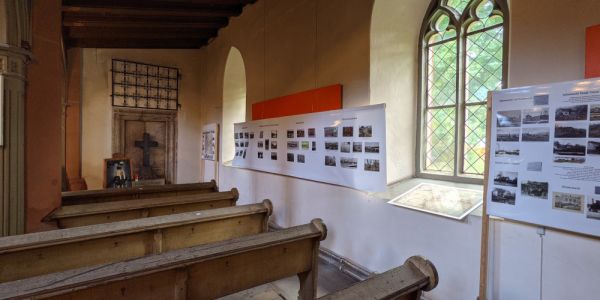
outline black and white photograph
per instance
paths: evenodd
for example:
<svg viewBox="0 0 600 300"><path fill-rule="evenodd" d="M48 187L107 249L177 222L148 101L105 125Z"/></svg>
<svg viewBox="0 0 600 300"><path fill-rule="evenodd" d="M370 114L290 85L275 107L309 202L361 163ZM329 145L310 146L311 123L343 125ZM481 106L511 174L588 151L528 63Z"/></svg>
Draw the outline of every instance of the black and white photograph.
<svg viewBox="0 0 600 300"><path fill-rule="evenodd" d="M364 170L366 171L379 172L380 170L380 163L378 159L365 159L364 162Z"/></svg>
<svg viewBox="0 0 600 300"><path fill-rule="evenodd" d="M249 136L250 139L254 139L254 132L251 132Z"/></svg>
<svg viewBox="0 0 600 300"><path fill-rule="evenodd" d="M264 136L264 135L263 131L260 131L259 133L259 137L261 140Z"/></svg>
<svg viewBox="0 0 600 300"><path fill-rule="evenodd" d="M287 138L294 138L294 130L287 130Z"/></svg>
<svg viewBox="0 0 600 300"><path fill-rule="evenodd" d="M239 142L235 142L235 147L240 147L240 146Z"/></svg>
<svg viewBox="0 0 600 300"><path fill-rule="evenodd" d="M593 219L600 220L600 197L598 196L588 196L586 216L589 219Z"/></svg>
<svg viewBox="0 0 600 300"><path fill-rule="evenodd" d="M297 141L288 141L287 144L287 149L292 150L298 150L299 146L299 142Z"/></svg>
<svg viewBox="0 0 600 300"><path fill-rule="evenodd" d="M301 144L302 150L309 150L310 146L310 145L309 141L302 141Z"/></svg>
<svg viewBox="0 0 600 300"><path fill-rule="evenodd" d="M548 142L550 137L550 132L549 128L544 127L542 128L523 128L522 133L522 141L525 142Z"/></svg>
<svg viewBox="0 0 600 300"><path fill-rule="evenodd" d="M236 133L238 132L234 133L234 139L238 139L238 133Z"/></svg>
<svg viewBox="0 0 600 300"><path fill-rule="evenodd" d="M543 163L541 161L537 161L535 162L528 162L527 165L527 171L534 172L542 172L543 167Z"/></svg>
<svg viewBox="0 0 600 300"><path fill-rule="evenodd" d="M379 142L365 142L364 145L364 152L367 153L379 153Z"/></svg>
<svg viewBox="0 0 600 300"><path fill-rule="evenodd" d="M270 143L269 139L266 139L265 142L265 150L269 150L270 144Z"/></svg>
<svg viewBox="0 0 600 300"><path fill-rule="evenodd" d="M352 148L351 142L342 142L341 145L341 150L339 150L343 153L350 153Z"/></svg>
<svg viewBox="0 0 600 300"><path fill-rule="evenodd" d="M581 156L586 156L586 140L555 140L553 147L553 153L556 155Z"/></svg>
<svg viewBox="0 0 600 300"><path fill-rule="evenodd" d="M245 141L244 143L244 147L246 147L246 149L249 145L249 141Z"/></svg>
<svg viewBox="0 0 600 300"><path fill-rule="evenodd" d="M263 152L258 152L257 155L258 159L263 159Z"/></svg>
<svg viewBox="0 0 600 300"><path fill-rule="evenodd" d="M548 105L549 103L549 95L545 94L547 95L537 95L533 96L534 104L535 106L539 106Z"/></svg>
<svg viewBox="0 0 600 300"><path fill-rule="evenodd" d="M600 195L600 186L595 186L595 193L596 195Z"/></svg>
<svg viewBox="0 0 600 300"><path fill-rule="evenodd" d="M372 137L372 126L370 125L363 125L359 127L359 137Z"/></svg>
<svg viewBox="0 0 600 300"><path fill-rule="evenodd" d="M272 130L271 133L271 138L276 138L278 137L278 133L277 130Z"/></svg>
<svg viewBox="0 0 600 300"><path fill-rule="evenodd" d="M500 142L518 142L520 139L520 129L518 128L498 128L497 135L497 141Z"/></svg>
<svg viewBox="0 0 600 300"><path fill-rule="evenodd" d="M589 137L592 138L600 138L600 122L596 122L598 123L590 123L589 128Z"/></svg>
<svg viewBox="0 0 600 300"><path fill-rule="evenodd" d="M587 137L587 127L588 129L587 123L581 123L566 122L562 123L555 123L555 129L554 138L583 138Z"/></svg>
<svg viewBox="0 0 600 300"><path fill-rule="evenodd" d="M277 152L271 152L271 160L277 160Z"/></svg>
<svg viewBox="0 0 600 300"><path fill-rule="evenodd" d="M507 204L511 205L515 205L516 199L516 192L507 189L501 188L494 188L492 191L492 197L491 201L493 202Z"/></svg>
<svg viewBox="0 0 600 300"><path fill-rule="evenodd" d="M264 142L262 141L258 141L257 143L257 147L260 148L264 148Z"/></svg>
<svg viewBox="0 0 600 300"><path fill-rule="evenodd" d="M244 133L244 138L247 139L249 138L249 133L247 132Z"/></svg>
<svg viewBox="0 0 600 300"><path fill-rule="evenodd" d="M585 197L584 195L567 193L559 192L553 192L552 199L552 208L574 212L583 213L583 210Z"/></svg>
<svg viewBox="0 0 600 300"><path fill-rule="evenodd" d="M347 126L343 127L343 137L353 137L354 133L353 132L354 127L350 126Z"/></svg>
<svg viewBox="0 0 600 300"><path fill-rule="evenodd" d="M549 186L548 182L543 182L527 180L521 183L521 194L525 196L534 197L532 198L548 199L548 192Z"/></svg>
<svg viewBox="0 0 600 300"><path fill-rule="evenodd" d="M353 169L357 169L357 159L355 158L351 158L343 157L341 158L340 159L340 166L343 168Z"/></svg>
<svg viewBox="0 0 600 300"><path fill-rule="evenodd" d="M242 158L245 159L246 157L246 150L243 150Z"/></svg>
<svg viewBox="0 0 600 300"><path fill-rule="evenodd" d="M600 105L598 104L596 105L590 105L590 121L600 121Z"/></svg>
<svg viewBox="0 0 600 300"><path fill-rule="evenodd" d="M307 131L309 132L307 133L309 138L314 138L316 136L316 132L315 128L309 128Z"/></svg>
<svg viewBox="0 0 600 300"><path fill-rule="evenodd" d="M294 157L295 157L294 153L287 153L287 161L290 162L294 162Z"/></svg>
<svg viewBox="0 0 600 300"><path fill-rule="evenodd" d="M328 166L336 166L336 160L335 156L325 156L325 165Z"/></svg>
<svg viewBox="0 0 600 300"><path fill-rule="evenodd" d="M517 157L520 155L520 151L519 144L517 143L497 143L495 154L496 157Z"/></svg>
<svg viewBox="0 0 600 300"><path fill-rule="evenodd" d="M549 108L545 107L539 107L537 108L525 110L523 112L523 124L544 124L549 122Z"/></svg>
<svg viewBox="0 0 600 300"><path fill-rule="evenodd" d="M587 150L587 154L592 155L600 155L600 140L590 140L588 141Z"/></svg>
<svg viewBox="0 0 600 300"><path fill-rule="evenodd" d="M338 137L338 127L325 127L324 130L324 137L327 138Z"/></svg>
<svg viewBox="0 0 600 300"><path fill-rule="evenodd" d="M337 151L339 149L338 146L338 142L325 142L325 149L328 150L332 150Z"/></svg>
<svg viewBox="0 0 600 300"><path fill-rule="evenodd" d="M297 132L297 138L304 138L305 136L305 130L303 129L298 129Z"/></svg>
<svg viewBox="0 0 600 300"><path fill-rule="evenodd" d="M305 163L305 155L301 154L298 154L297 157L297 162L300 163Z"/></svg>
<svg viewBox="0 0 600 300"><path fill-rule="evenodd" d="M513 110L509 111L499 111L497 114L497 127L520 127L521 125L521 111L519 110Z"/></svg>
<svg viewBox="0 0 600 300"><path fill-rule="evenodd" d="M553 160L554 163L563 164L563 163L568 164L582 164L586 162L586 158L585 157L581 157L561 156L555 156Z"/></svg>
<svg viewBox="0 0 600 300"><path fill-rule="evenodd" d="M277 148L277 141L273 140L272 139L270 147L272 150L276 150Z"/></svg>
<svg viewBox="0 0 600 300"><path fill-rule="evenodd" d="M362 152L362 143L360 142L353 142L353 152L358 153Z"/></svg>
<svg viewBox="0 0 600 300"><path fill-rule="evenodd" d="M517 187L518 183L518 172L498 171L494 177L494 184L504 186Z"/></svg>
<svg viewBox="0 0 600 300"><path fill-rule="evenodd" d="M316 147L317 144L316 141L312 141L312 151L316 151L317 149L316 150L317 145Z"/></svg>
<svg viewBox="0 0 600 300"><path fill-rule="evenodd" d="M555 114L555 121L568 121L587 120L588 114L588 105L573 105L571 106L566 106L557 108Z"/></svg>

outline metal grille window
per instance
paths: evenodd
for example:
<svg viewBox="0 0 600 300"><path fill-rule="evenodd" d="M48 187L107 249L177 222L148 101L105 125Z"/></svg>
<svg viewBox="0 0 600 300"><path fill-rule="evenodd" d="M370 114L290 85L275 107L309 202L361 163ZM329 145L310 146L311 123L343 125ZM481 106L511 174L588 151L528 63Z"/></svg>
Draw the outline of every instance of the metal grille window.
<svg viewBox="0 0 600 300"><path fill-rule="evenodd" d="M480 181L484 170L485 161L486 103L488 91L503 88L506 82L507 34L507 6L505 0L433 0L423 25L421 36L421 61L420 74L421 82L419 127L418 168L418 176L439 179L454 179L458 181Z"/></svg>
<svg viewBox="0 0 600 300"><path fill-rule="evenodd" d="M178 109L178 90L179 72L177 68L173 68L155 65L134 62L122 60L112 59L112 100L113 106L137 108L155 109L174 110Z"/></svg>

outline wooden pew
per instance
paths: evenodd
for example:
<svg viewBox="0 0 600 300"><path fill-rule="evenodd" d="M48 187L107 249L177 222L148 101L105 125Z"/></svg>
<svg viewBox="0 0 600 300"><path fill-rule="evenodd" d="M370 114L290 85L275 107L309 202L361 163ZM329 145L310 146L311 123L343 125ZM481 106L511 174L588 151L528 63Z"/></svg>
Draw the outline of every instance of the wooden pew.
<svg viewBox="0 0 600 300"><path fill-rule="evenodd" d="M119 188L95 190L71 191L62 193L62 206L105 202L127 200L152 198L167 197L171 198L175 197L207 193L218 192L218 187L213 179L211 182L184 184L173 184L157 186L148 186L128 188Z"/></svg>
<svg viewBox="0 0 600 300"><path fill-rule="evenodd" d="M420 300L423 291L429 291L436 287L439 280L437 271L434 265L425 258L418 256L413 256L406 260L404 265L374 276L364 281L358 283L350 287L328 295L319 298L318 300L363 300L367 299L390 300Z"/></svg>
<svg viewBox="0 0 600 300"><path fill-rule="evenodd" d="M193 211L234 206L240 194L235 188L228 192L220 192L183 196L175 198L155 198L128 200L110 202L63 206L55 210L45 217L43 221L50 222L55 222L59 228L67 228L113 222L121 221Z"/></svg>
<svg viewBox="0 0 600 300"><path fill-rule="evenodd" d="M0 282L4 282L82 267L130 259L198 245L256 234L268 231L268 219L272 212L272 203L265 199L261 204L255 204L170 215L134 220L65 229L0 238Z"/></svg>
<svg viewBox="0 0 600 300"><path fill-rule="evenodd" d="M315 299L316 295L317 265L319 244L326 236L326 226L317 218L309 224L257 235L167 252L127 261L90 267L76 269L0 284L0 299L43 298L57 299L213 299L266 283L297 274L300 280L299 300Z"/></svg>

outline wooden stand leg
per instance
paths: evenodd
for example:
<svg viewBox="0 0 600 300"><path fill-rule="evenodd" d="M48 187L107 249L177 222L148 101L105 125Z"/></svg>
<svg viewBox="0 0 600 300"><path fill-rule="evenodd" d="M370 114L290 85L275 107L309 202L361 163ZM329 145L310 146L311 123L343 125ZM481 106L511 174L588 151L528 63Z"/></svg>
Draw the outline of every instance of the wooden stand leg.
<svg viewBox="0 0 600 300"><path fill-rule="evenodd" d="M298 298L300 300L313 300L316 298L317 284L317 271L315 267L310 271L298 274L300 282L300 286Z"/></svg>

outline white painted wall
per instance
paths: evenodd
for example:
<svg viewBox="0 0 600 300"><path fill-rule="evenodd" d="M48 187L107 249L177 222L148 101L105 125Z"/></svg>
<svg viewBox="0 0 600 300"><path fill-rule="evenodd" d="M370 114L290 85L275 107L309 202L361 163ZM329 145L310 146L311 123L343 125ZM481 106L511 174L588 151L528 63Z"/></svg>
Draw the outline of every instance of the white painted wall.
<svg viewBox="0 0 600 300"><path fill-rule="evenodd" d="M213 43L201 51L203 62L201 79L203 111L203 123L220 122L223 94L223 74L229 49L232 45L239 48L246 62L248 116L251 103L339 81L344 85L344 107L350 107L385 102L388 107L388 139L390 158L390 178L401 179L414 175L417 37L428 0L343 0L261 0L245 9L241 17L235 18ZM304 180L218 165L220 189L239 188L241 196L240 203L253 203L269 197L274 203L274 221L283 226L298 225L318 216L324 220L330 232L324 246L374 271L380 272L401 264L412 254L425 255L435 263L440 275L440 285L426 296L431 299L476 299L479 282L479 257L481 218L473 215L460 222L388 205L374 196L350 189ZM600 293L600 241L552 230L542 237L536 233L537 227L496 220L492 225L492 233L490 294L492 299L595 299ZM600 0L512 0L511 5L511 27L509 81L511 86L578 79L583 76L583 47L585 26L600 23ZM214 173L204 172L204 180L214 179Z"/></svg>
<svg viewBox="0 0 600 300"><path fill-rule="evenodd" d="M226 137L233 137L234 132L234 128L233 124L245 121L246 113L246 73L242 56L240 52L237 48L233 47L230 50L225 67L223 87L223 101L222 132L221 136ZM225 138L221 140L221 153L222 161L226 162L233 160L235 152L235 147L233 138Z"/></svg>

